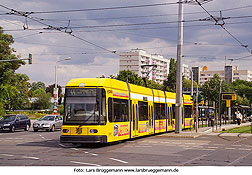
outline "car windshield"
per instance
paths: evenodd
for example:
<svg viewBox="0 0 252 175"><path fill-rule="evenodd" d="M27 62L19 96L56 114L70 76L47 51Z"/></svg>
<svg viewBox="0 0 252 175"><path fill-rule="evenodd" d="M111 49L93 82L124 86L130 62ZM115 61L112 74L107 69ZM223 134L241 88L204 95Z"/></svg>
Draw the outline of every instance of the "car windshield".
<svg viewBox="0 0 252 175"><path fill-rule="evenodd" d="M16 116L15 115L11 115L9 116L5 116L1 118L0 117L0 121L8 121L6 122L11 121L15 120Z"/></svg>
<svg viewBox="0 0 252 175"><path fill-rule="evenodd" d="M44 120L49 121L54 121L55 116L43 116L43 117L38 120L40 121Z"/></svg>

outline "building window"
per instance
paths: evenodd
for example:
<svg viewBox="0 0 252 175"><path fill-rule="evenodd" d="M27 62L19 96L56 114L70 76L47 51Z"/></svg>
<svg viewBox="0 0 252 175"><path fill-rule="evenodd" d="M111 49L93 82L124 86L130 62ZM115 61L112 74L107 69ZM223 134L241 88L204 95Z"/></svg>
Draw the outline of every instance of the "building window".
<svg viewBox="0 0 252 175"><path fill-rule="evenodd" d="M201 76L205 76L205 74L201 74Z"/></svg>
<svg viewBox="0 0 252 175"><path fill-rule="evenodd" d="M234 75L239 75L239 73L234 73Z"/></svg>

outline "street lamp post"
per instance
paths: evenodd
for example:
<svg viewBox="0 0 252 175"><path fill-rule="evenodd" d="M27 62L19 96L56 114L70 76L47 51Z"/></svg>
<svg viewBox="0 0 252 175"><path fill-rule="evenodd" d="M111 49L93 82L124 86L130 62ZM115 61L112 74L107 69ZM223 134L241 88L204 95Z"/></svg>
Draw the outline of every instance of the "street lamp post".
<svg viewBox="0 0 252 175"><path fill-rule="evenodd" d="M211 0L190 0L182 1L184 0L179 0L178 19L178 34L177 53L177 63L176 82L176 97L175 116L175 133L178 134L182 132L182 56L183 38L183 3L189 3L201 5L210 1L213 1Z"/></svg>
<svg viewBox="0 0 252 175"><path fill-rule="evenodd" d="M181 133L182 129L182 55L183 37L183 7L182 5L183 1L181 0L179 0L179 7L178 26L178 34L177 53L177 62L176 81L176 94L175 119L175 133Z"/></svg>
<svg viewBox="0 0 252 175"><path fill-rule="evenodd" d="M67 58L60 60L55 63L55 87L53 92L54 100L54 105L53 114L56 115L57 115L57 109L58 95L57 80L57 63L64 61L71 60L71 57L67 57Z"/></svg>

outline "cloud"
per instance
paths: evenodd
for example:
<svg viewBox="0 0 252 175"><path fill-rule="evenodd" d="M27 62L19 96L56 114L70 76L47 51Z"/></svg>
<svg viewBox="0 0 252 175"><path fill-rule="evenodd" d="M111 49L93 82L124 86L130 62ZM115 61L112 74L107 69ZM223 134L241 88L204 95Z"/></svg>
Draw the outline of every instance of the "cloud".
<svg viewBox="0 0 252 175"><path fill-rule="evenodd" d="M73 34L81 39L75 38L65 33L53 30L37 30L18 32L5 32L12 34L16 42L13 46L22 57L27 57L29 52L34 54L34 64L22 66L17 72L25 73L30 77L31 81L43 81L47 84L54 84L54 68L56 61L71 56L71 61L61 62L58 69L58 80L61 85L65 85L70 79L80 77L95 77L103 75L107 76L117 74L119 69L119 56L108 52L107 50L121 52L137 48L143 49L152 54L160 54L167 58L176 58L177 30L177 23L164 24L160 25L150 25L115 27L84 28L86 26L103 26L115 24L132 24L162 22L177 21L177 14L178 10L176 5L170 6L162 6L141 8L70 13L36 14L30 15L43 19L41 22L58 27L67 27L70 19L70 27L76 27L80 26L83 28L78 29L73 29ZM236 41L212 22L189 22L184 24L189 27L184 27L184 36L185 46L183 47L184 63L190 66L202 66L206 65L210 68L221 70L225 63L225 56L227 56L226 64L230 63L229 58L238 58L250 54L243 48L238 46ZM51 0L2 0L1 3L11 8L24 11L41 11L75 9L87 9L103 7L110 7L158 3L163 3L163 0L156 0L136 1L130 0L124 1L112 0L108 1L100 0L77 0L73 1L59 0L49 1ZM251 8L234 9L239 7L252 5L250 0L223 0L221 1L213 1L203 6L209 11L216 11L223 10L223 16L245 16L250 14ZM231 33L245 44L252 46L252 41L250 40L252 23L238 25L224 24ZM21 29L25 21L25 17L15 16L3 16L0 17L0 25L7 29ZM199 6L184 4L185 15L184 16L185 20L205 18L209 16ZM235 61L231 65L237 65L243 69L251 69L251 62L247 60ZM31 29L47 27L39 23L28 19L28 25ZM249 19L226 20L225 23L244 21L248 23ZM220 12L214 12L213 15L218 16ZM1 13L6 12L6 9L0 9ZM204 25L209 23L209 26L193 26L196 25ZM194 45L195 41L200 44ZM177 2L175 0L166 2ZM6 22L1 19L10 20ZM89 32L95 30L100 32ZM133 18L133 16L142 16L138 17ZM39 34L40 31L44 32Z"/></svg>

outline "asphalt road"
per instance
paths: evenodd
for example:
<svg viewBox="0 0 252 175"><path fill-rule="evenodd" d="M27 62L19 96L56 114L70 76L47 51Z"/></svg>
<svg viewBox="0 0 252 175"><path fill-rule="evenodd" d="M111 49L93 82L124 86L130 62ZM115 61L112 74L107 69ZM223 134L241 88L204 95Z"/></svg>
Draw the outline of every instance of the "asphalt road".
<svg viewBox="0 0 252 175"><path fill-rule="evenodd" d="M85 166L217 166L251 166L252 158L252 136L243 137L239 135L233 136L225 135L205 135L195 138L174 138L163 135L151 136L113 144L109 145L63 145L59 143L60 131L52 132L33 132L31 128L28 132L22 131L17 131L13 133L4 132L0 132L0 165L3 166Z"/></svg>

